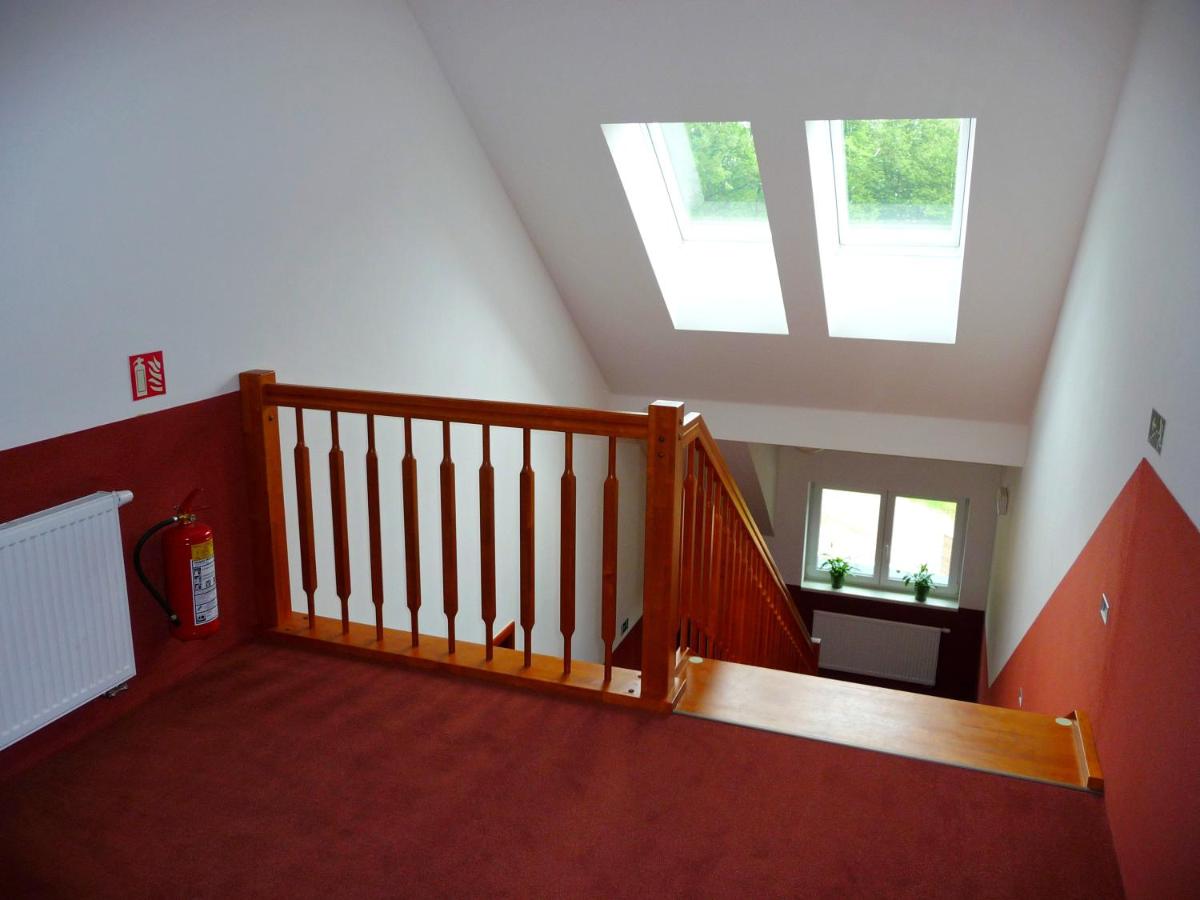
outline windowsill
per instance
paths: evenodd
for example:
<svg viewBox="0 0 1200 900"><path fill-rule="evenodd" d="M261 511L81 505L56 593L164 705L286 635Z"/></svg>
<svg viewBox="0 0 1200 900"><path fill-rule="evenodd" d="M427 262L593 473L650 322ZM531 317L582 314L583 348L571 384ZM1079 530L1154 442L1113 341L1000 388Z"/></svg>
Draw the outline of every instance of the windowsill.
<svg viewBox="0 0 1200 900"><path fill-rule="evenodd" d="M803 580L800 585L803 590L833 594L839 594L859 598L947 610L957 610L959 606L957 599L930 596L921 604L910 594L846 584L842 589L834 590L828 582Z"/></svg>

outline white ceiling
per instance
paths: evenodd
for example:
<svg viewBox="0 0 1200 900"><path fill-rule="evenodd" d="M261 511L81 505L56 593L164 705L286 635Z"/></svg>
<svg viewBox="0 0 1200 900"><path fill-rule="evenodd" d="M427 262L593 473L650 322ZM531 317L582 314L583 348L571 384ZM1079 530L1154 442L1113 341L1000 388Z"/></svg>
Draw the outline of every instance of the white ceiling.
<svg viewBox="0 0 1200 900"><path fill-rule="evenodd" d="M872 2L699 2L695 0L409 0L448 77L613 392L1020 423L1029 419L1135 34L1138 4L1132 0L876 0ZM948 346L834 339L827 337L805 141L805 119L976 116L978 123L958 340ZM790 330L787 336L678 332L672 328L602 135L602 122L750 120L754 129Z"/></svg>

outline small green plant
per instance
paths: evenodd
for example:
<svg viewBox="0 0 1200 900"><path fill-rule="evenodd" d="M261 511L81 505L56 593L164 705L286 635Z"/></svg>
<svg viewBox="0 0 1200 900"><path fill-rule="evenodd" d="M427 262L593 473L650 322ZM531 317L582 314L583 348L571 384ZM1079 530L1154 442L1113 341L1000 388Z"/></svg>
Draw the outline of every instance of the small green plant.
<svg viewBox="0 0 1200 900"><path fill-rule="evenodd" d="M845 576L851 572L854 568L852 564L843 558L839 557L832 557L825 560L820 564L819 568L828 569L831 577L831 584L834 589L840 589L843 584Z"/></svg>
<svg viewBox="0 0 1200 900"><path fill-rule="evenodd" d="M934 575L928 568L927 564L922 563L917 572L906 574L902 580L906 586L912 586L917 600L923 603L934 583Z"/></svg>

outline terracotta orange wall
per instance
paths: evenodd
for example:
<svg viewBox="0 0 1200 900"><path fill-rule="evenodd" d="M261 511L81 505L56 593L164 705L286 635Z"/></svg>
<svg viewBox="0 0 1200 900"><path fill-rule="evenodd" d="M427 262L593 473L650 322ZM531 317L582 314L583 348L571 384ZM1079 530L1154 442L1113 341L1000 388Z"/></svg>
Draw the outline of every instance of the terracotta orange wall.
<svg viewBox="0 0 1200 900"><path fill-rule="evenodd" d="M137 673L125 694L94 700L0 753L0 778L18 771L100 727L181 679L213 656L251 636L255 622L240 419L239 395L234 393L0 452L0 523L100 490L132 489L136 499L120 510ZM176 504L195 486L203 487L204 520L214 527L221 631L207 641L183 643L170 638L164 615L134 576L127 557L135 541L147 527L171 514ZM161 561L156 545L145 557L147 573L161 584Z"/></svg>
<svg viewBox="0 0 1200 900"><path fill-rule="evenodd" d="M1200 833L1200 640L1200 533L1148 462L1142 461L991 687L986 686L986 658L983 663L980 700L1015 708L1019 689L1023 690L1024 708L1059 715L1077 707L1090 713L1106 782L1105 803L1127 895L1134 898L1190 895L1200 884L1200 856L1194 848ZM1111 608L1107 626L1099 618L1100 593L1107 593Z"/></svg>

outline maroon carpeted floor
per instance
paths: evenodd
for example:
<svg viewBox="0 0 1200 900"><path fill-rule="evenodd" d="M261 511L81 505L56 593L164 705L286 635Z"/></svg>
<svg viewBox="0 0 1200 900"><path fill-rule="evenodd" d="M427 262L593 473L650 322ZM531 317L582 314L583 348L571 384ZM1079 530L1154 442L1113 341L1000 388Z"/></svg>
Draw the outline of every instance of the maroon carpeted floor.
<svg viewBox="0 0 1200 900"><path fill-rule="evenodd" d="M547 698L525 692L254 644L224 654L168 694L0 787L0 896L206 897L491 896L540 897L705 896L1105 898L1121 894L1101 799L1082 793L677 716L655 717Z"/></svg>

